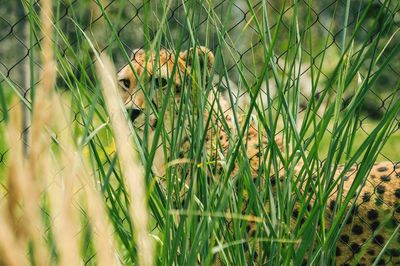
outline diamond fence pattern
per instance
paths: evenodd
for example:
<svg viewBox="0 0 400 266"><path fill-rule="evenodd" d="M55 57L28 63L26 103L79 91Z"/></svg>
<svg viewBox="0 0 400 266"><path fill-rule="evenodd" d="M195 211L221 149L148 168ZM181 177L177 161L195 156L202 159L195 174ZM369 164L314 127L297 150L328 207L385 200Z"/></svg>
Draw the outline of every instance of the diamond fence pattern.
<svg viewBox="0 0 400 266"><path fill-rule="evenodd" d="M225 58L229 77L240 87L241 82L237 70L239 64L249 83L255 83L263 60L257 57L263 49L249 6L254 10L260 10L263 1L225 0L211 1L207 11L201 1L192 1L199 9L199 14L192 14L195 26L192 30L197 32L200 44L208 43L208 47L215 51L219 44L217 30L221 30L224 41L234 54ZM311 67L321 71L321 79L328 80L332 69L324 64L320 70L320 63L324 52L331 56L337 55L341 48L341 38L344 28L343 19L346 1L338 0L313 1L312 5L307 1L300 1L297 7L290 1L270 0L267 3L270 27L272 31L277 27L277 20L282 10L283 18L278 41L283 42L290 37L291 21L294 8L299 8L302 15L299 19L303 24L299 26L302 33L312 32L317 38L313 44L302 46L301 51L307 60L301 63L301 114L312 96L317 98L321 91L314 95L306 88L311 83ZM0 86L6 96L17 92L30 104L32 96L32 91L40 81L36 72L31 73L30 68L40 69L41 65L38 54L40 50L41 36L32 36L30 32L32 25L30 13L40 11L40 1L33 1L29 4L18 1L11 1L0 7ZM76 37L77 25L93 40L102 39L94 44L100 52L110 49L118 66L124 66L124 60L120 52L120 48L116 45L103 14L95 1L61 0L57 3L57 22L70 46L79 52L80 43ZM144 46L144 35L154 37L163 11L163 4L156 1L113 0L102 1L109 19L113 22L119 39L129 54L133 49ZM396 92L400 78L400 57L390 63L373 88L369 92L359 118L359 129L369 134L368 122L379 120L396 98ZM187 26L184 5L191 1L174 1L167 11L168 35L170 40L178 40L186 46L190 45L190 32ZM62 56L69 64L75 75L79 75L76 58L70 56L69 47L59 38L53 39L62 52ZM352 28L366 7L362 1L352 1L347 28ZM368 18L362 26L362 34L357 37L361 40L369 34L371 23L375 21L373 10L385 4L381 1L374 1L372 10L367 14ZM277 45L274 58L280 70L284 71L283 60L288 55L284 45ZM0 140L0 169L5 169L8 147ZM394 29L399 27L400 13L387 6L387 13L395 17ZM30 111L26 109L22 139L29 130ZM382 158L393 161L393 169L399 169L396 159L382 152ZM4 124L8 114L0 108L0 124ZM77 114L73 114L73 123L83 124L82 118ZM174 46L166 39L161 42L167 48ZM227 11L231 14L229 21L222 21ZM399 155L400 144L392 146ZM331 37L326 45L321 43L327 36ZM151 12L150 20L146 19L144 12ZM17 107L7 103L7 111ZM91 68L94 62L85 62L87 68ZM18 90L11 93L11 84ZM57 84L63 84L64 80L57 80ZM350 95L345 95L344 103ZM150 11L145 9L149 3ZM358 52L355 47L354 57ZM399 132L398 127L393 134ZM228 52L223 47L222 52ZM327 87L332 90L336 88Z"/></svg>

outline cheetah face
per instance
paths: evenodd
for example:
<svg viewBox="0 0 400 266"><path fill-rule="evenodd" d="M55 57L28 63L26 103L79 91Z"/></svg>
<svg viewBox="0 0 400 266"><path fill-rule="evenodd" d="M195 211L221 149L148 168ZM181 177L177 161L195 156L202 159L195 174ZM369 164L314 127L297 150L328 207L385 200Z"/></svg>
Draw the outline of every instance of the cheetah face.
<svg viewBox="0 0 400 266"><path fill-rule="evenodd" d="M176 112L171 109L178 106L174 103L180 103L180 95L181 89L189 78L194 53L192 49L188 51L182 52L177 56L172 52L164 49L158 52L148 53L141 49L137 49L132 53L131 62L122 68L117 75L118 82L124 103L133 124L136 129L143 130L145 123L148 121L150 129L154 130L157 124L158 111L167 103L167 110L164 116L164 121L168 121L171 114ZM198 51L200 66L206 59L208 68L212 67L214 60L213 54L206 47L199 47Z"/></svg>

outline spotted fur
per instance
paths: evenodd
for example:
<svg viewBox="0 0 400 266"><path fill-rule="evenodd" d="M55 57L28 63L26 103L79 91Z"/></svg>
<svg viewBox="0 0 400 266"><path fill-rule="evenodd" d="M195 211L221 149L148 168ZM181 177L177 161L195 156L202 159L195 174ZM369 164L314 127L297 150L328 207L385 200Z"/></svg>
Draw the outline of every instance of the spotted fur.
<svg viewBox="0 0 400 266"><path fill-rule="evenodd" d="M350 265L355 257L359 256L359 265L370 265L378 255L400 221L400 163L382 162L374 165L367 177L363 179L365 183L358 195L352 202L354 207L348 220L343 220L343 229L337 242L335 261L337 265ZM142 82L146 84L153 78L163 78L171 83L173 100L179 104L180 100L180 90L184 82L190 82L192 65L195 51L197 51L200 65L209 69L213 67L214 55L206 48L200 47L196 50L191 50L176 55L172 52L167 50L161 50L157 53L146 53L142 50L134 50L131 63L134 73L130 65L125 66L118 74L122 95L128 109L135 109L144 116L144 111L147 107L146 92L139 88L138 84ZM209 108L204 114L203 118L206 125L207 119L211 114L214 126L210 126L207 130L205 145L208 152L208 161L215 161L217 165L237 143L242 139L251 172L255 182L260 175L263 181L256 184L266 185L267 178L259 170L261 164L265 163L265 151L274 143L282 152L286 149L280 136L273 140L268 139L261 129L260 131L253 120L241 139L237 131L237 124L241 125L245 122L243 117L233 112L231 106L212 89L207 98L209 107L218 102L213 109ZM334 180L341 179L329 198L325 222L328 227L337 204L337 193L342 183L344 197L348 193L358 172L358 165L355 165L344 174L344 167L338 167L334 175ZM377 265L400 265L400 236L396 235L379 261ZM166 158L162 149L158 149L154 161L154 171L160 176L164 176L166 164L171 163L170 158ZM182 137L182 142L177 144L180 148L180 159L186 158L190 145L190 132ZM177 115L175 110L167 109L164 118L164 125L168 133L175 127L183 125L172 124L171 119ZM274 187L281 185L281 181L285 180L285 171L274 174L272 170L269 177L269 183ZM152 100L155 106L160 105L166 94L165 88L154 93ZM133 123L138 130L142 130L144 120L138 115L133 119ZM255 232L255 224L248 223L247 230L250 236ZM300 160L295 170L295 175L299 175L303 166ZM296 221L300 210L296 207L293 212L293 221ZM215 176L222 174L222 167L217 166ZM156 120L155 114L151 112L149 122ZM231 176L239 175L236 165ZM151 146L153 134L151 126L149 136ZM308 188L303 185L301 189L302 193L307 193ZM145 91L149 85L144 85Z"/></svg>

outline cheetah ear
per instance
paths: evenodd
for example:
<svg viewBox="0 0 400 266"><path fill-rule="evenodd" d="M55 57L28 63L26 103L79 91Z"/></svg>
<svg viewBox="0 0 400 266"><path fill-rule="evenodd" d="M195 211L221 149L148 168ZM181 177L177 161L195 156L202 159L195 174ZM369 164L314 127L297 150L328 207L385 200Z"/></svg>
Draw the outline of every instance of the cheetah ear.
<svg viewBox="0 0 400 266"><path fill-rule="evenodd" d="M199 62L201 70L203 70L206 64L208 71L210 72L214 64L214 54L207 48L203 46L199 46L198 48L197 46L197 53L199 57ZM187 65L191 67L193 63L193 60L195 55L194 50L196 48L191 48L190 50L182 52L179 55L180 58L187 62Z"/></svg>

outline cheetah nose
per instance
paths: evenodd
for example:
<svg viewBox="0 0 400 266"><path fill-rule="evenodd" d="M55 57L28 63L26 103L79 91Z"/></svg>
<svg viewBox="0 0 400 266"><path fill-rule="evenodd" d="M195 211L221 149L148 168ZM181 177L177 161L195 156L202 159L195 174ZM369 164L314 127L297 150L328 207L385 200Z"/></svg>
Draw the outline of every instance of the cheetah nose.
<svg viewBox="0 0 400 266"><path fill-rule="evenodd" d="M134 122L137 117L142 113L142 110L141 109L133 108L129 108L131 109L127 109L127 111L129 115L131 121Z"/></svg>

